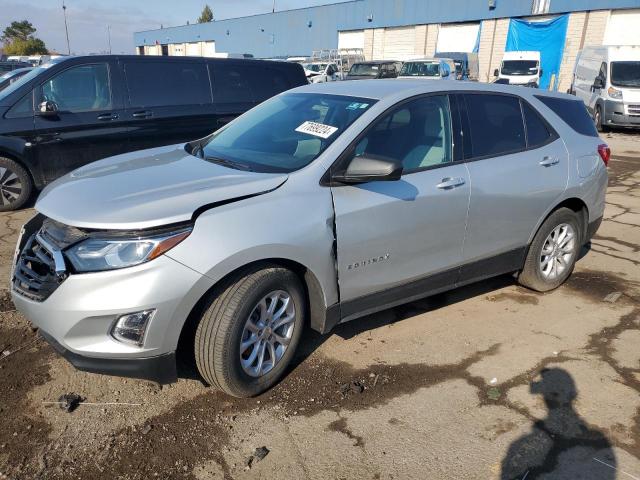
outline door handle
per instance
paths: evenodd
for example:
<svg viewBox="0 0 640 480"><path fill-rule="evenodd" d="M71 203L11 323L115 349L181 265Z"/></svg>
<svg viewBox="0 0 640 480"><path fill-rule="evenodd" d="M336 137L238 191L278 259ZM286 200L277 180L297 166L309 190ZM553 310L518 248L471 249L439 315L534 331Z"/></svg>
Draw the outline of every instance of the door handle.
<svg viewBox="0 0 640 480"><path fill-rule="evenodd" d="M131 115L135 118L148 118L153 116L153 113L150 111L137 111L139 112L135 112Z"/></svg>
<svg viewBox="0 0 640 480"><path fill-rule="evenodd" d="M542 161L539 162L540 165L546 167L552 166L558 164L560 160L558 158L554 157L545 156Z"/></svg>
<svg viewBox="0 0 640 480"><path fill-rule="evenodd" d="M101 114L97 116L97 119L103 121L113 120L118 119L118 114L112 113L104 113L106 114Z"/></svg>
<svg viewBox="0 0 640 480"><path fill-rule="evenodd" d="M442 179L441 183L440 183L435 186L439 189L443 189L445 190L455 188L455 187L463 185L466 181L462 178L455 178L447 177Z"/></svg>

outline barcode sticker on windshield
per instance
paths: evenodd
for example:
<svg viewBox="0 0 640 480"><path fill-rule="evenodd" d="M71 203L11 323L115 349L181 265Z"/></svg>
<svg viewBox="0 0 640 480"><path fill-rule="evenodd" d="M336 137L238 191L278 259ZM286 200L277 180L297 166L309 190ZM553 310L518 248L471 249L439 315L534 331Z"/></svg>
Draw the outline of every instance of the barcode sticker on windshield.
<svg viewBox="0 0 640 480"><path fill-rule="evenodd" d="M330 137L334 133L339 129L332 126L314 122L310 121L306 121L294 130L295 131L315 136L326 139Z"/></svg>

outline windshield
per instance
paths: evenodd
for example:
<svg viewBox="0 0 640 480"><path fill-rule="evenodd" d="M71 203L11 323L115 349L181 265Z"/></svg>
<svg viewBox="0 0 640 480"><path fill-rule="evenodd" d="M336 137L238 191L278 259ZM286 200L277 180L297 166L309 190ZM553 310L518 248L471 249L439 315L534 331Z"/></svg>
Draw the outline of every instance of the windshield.
<svg viewBox="0 0 640 480"><path fill-rule="evenodd" d="M47 64L34 68L16 81L10 85L4 90L0 94L0 101L7 97L16 90L24 83L29 81L34 78L42 72L46 70L50 64Z"/></svg>
<svg viewBox="0 0 640 480"><path fill-rule="evenodd" d="M504 75L536 75L538 72L538 62L535 60L508 60L503 62L501 72Z"/></svg>
<svg viewBox="0 0 640 480"><path fill-rule="evenodd" d="M439 62L406 62L403 66L400 72L400 76L417 76L438 77L440 76L439 67Z"/></svg>
<svg viewBox="0 0 640 480"><path fill-rule="evenodd" d="M349 71L347 75L358 76L377 76L380 70L380 65L374 64L366 64L360 63L362 64L354 64Z"/></svg>
<svg viewBox="0 0 640 480"><path fill-rule="evenodd" d="M337 137L375 102L375 100L335 95L291 93L274 97L249 111L227 126L213 134L205 143L202 148L195 148L192 153L212 162L239 169L261 172L292 172L309 164L323 152Z"/></svg>
<svg viewBox="0 0 640 480"><path fill-rule="evenodd" d="M611 84L615 86L628 87L636 87L640 88L640 61L616 61L611 63Z"/></svg>
<svg viewBox="0 0 640 480"><path fill-rule="evenodd" d="M304 69L313 72L322 72L326 69L327 65L328 64L315 64L305 63L303 64L302 64Z"/></svg>

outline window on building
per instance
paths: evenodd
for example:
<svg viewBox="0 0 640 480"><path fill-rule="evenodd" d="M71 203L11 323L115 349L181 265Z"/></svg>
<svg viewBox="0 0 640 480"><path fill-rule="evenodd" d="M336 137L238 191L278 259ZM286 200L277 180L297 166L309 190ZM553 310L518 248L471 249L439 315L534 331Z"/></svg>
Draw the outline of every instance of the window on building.
<svg viewBox="0 0 640 480"><path fill-rule="evenodd" d="M531 13L535 15L538 14L545 14L549 13L550 4L550 0L533 0Z"/></svg>

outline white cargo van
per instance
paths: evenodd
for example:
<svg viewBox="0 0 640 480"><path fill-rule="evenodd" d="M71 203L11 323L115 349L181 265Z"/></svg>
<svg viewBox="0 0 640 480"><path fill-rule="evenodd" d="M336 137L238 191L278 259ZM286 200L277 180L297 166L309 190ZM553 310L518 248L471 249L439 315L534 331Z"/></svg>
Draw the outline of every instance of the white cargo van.
<svg viewBox="0 0 640 480"><path fill-rule="evenodd" d="M538 88L542 74L542 69L540 66L540 51L512 51L510 52L505 52L500 68L494 71L494 76L498 77L494 83L501 83L521 85Z"/></svg>
<svg viewBox="0 0 640 480"><path fill-rule="evenodd" d="M587 108L593 117L599 131L604 131L609 127L615 126L640 128L640 46L594 46L584 48L580 53L577 58L571 90L577 97L583 100Z"/></svg>

